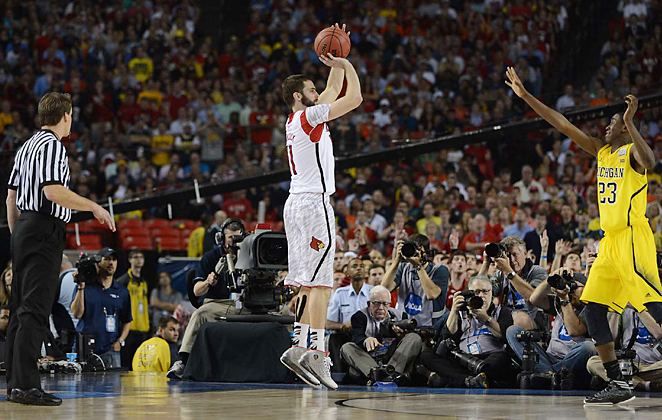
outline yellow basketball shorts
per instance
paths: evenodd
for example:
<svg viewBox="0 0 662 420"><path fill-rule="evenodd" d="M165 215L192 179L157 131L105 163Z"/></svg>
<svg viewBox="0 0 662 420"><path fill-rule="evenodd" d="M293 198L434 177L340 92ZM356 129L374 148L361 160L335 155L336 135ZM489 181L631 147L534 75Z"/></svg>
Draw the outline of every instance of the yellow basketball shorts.
<svg viewBox="0 0 662 420"><path fill-rule="evenodd" d="M651 302L662 302L662 290L657 265L654 238L650 228L647 224L640 224L615 232L607 232L600 244L598 255L590 271L586 286L580 299L584 303L592 302L602 304L621 314L628 302L639 312L645 309L644 304Z"/></svg>

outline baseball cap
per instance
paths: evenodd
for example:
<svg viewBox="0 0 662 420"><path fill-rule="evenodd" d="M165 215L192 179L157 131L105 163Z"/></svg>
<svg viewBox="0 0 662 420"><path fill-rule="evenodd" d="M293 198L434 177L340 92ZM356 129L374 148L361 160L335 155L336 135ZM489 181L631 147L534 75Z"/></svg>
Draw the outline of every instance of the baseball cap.
<svg viewBox="0 0 662 420"><path fill-rule="evenodd" d="M112 248L108 247L104 247L106 248L102 248L97 254L99 256L103 258L104 257L108 257L113 256L117 257L118 255L117 251Z"/></svg>

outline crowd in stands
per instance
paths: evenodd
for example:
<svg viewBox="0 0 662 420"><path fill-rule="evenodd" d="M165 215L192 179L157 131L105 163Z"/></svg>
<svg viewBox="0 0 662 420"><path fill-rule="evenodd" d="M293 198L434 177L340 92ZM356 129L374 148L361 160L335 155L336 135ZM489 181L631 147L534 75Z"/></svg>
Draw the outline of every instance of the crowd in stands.
<svg viewBox="0 0 662 420"><path fill-rule="evenodd" d="M567 27L567 2L482 1L343 2L342 8L313 6L311 2L253 2L246 37L235 37L219 49L209 40L194 40L200 11L189 2L133 2L129 7L99 8L86 0L68 8L37 9L35 2L8 3L0 32L2 101L0 111L2 150L11 152L30 131L33 102L50 89L69 91L74 96L75 125L68 146L74 190L100 201L111 195L117 201L197 182L225 181L285 166L283 121L288 112L277 95L282 76L302 71L321 82L326 79L311 47L318 29L342 16L352 32L352 60L361 75L365 101L360 108L332 125L339 152L374 151L389 147L392 140L455 133L531 115L524 105L508 94L503 75L506 65L515 65L528 90L537 95L543 92L544 77L556 50L555 40ZM339 369L374 380L374 366L356 363L357 349L351 346L356 311L342 308L339 299L353 299L354 309L382 319L413 304L403 292L406 261L399 261L398 241L427 241L430 282L423 292L431 301L425 322L455 341L462 340L456 323L481 321L497 340L488 345L520 351L516 332L540 328L559 339L582 337L568 366L576 368L592 354L580 315L572 326L556 324L546 315L571 317L556 302L547 301L546 277L563 266L586 277L602 237L596 200L596 162L556 132L542 130L502 145L478 144L403 161L338 172L334 207L337 218L337 245L334 262L336 289L329 308L330 329L347 337L330 347ZM610 22L610 38L601 49L601 65L586 86L567 84L562 95L545 101L561 110L620 102L627 92L642 95L659 88L661 33L659 1L624 0L621 19ZM486 361L491 370L477 374L465 370L446 377L450 356L436 353L405 363L402 370L418 372L431 386L499 386L503 354ZM253 222L259 201L267 203L267 220L277 222L288 185L282 184L269 189L242 191L208 200L205 210ZM155 329L162 315L175 314L184 328L187 310L162 273L147 305L151 310L151 330L141 327L142 338ZM511 268L530 283L528 294L511 288L506 267L485 258L485 245L503 240L521 266ZM648 215L658 251L662 251L662 166L649 173ZM662 109L656 108L637 113L640 130L660 160L662 153ZM473 289L489 307L477 309L468 322L458 292ZM555 369L574 348L560 349L551 342L547 369ZM581 128L600 138L606 121L583 122ZM11 286L11 270L1 276L0 307ZM646 345L660 339L654 326L643 320L649 333ZM151 209L133 217L165 216L164 209ZM555 294L560 301L577 305L577 297ZM410 337L407 352L423 347ZM640 358L643 365L655 365L660 359ZM644 390L658 377L641 379ZM384 302L373 310L367 301ZM134 319L139 303L131 301ZM599 366L589 373L600 378ZM62 20L43 19L52 13Z"/></svg>

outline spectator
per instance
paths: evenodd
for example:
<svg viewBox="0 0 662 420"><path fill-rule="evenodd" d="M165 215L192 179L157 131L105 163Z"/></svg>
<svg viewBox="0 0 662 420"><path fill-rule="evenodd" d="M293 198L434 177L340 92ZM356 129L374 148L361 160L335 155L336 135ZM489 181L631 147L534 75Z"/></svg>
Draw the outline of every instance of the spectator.
<svg viewBox="0 0 662 420"><path fill-rule="evenodd" d="M526 213L522 209L518 209L515 214L514 219L514 223L506 227L503 233L504 237L513 236L523 240L527 233L533 229L526 223L528 218Z"/></svg>
<svg viewBox="0 0 662 420"><path fill-rule="evenodd" d="M377 263L373 263L369 270L368 283L369 285L374 286L381 285L385 272L384 266Z"/></svg>
<svg viewBox="0 0 662 420"><path fill-rule="evenodd" d="M473 221L472 231L465 235L460 245L460 249L472 252L483 249L487 243L496 242L501 238L496 236L490 231L487 230L487 221L484 215L479 213L474 216Z"/></svg>
<svg viewBox="0 0 662 420"><path fill-rule="evenodd" d="M465 290L468 284L468 277L466 271L466 256L462 251L457 251L452 254L450 264L450 278L446 295L445 308L450 310L452 306L454 297L456 292L460 292Z"/></svg>
<svg viewBox="0 0 662 420"><path fill-rule="evenodd" d="M103 361L107 368L121 368L121 359L120 352L130 331L132 318L131 303L129 293L125 287L121 286L112 278L117 268L117 254L112 248L103 248L97 255L102 258L98 265L98 277L95 281L88 284L82 280L77 284L72 305L72 314L78 319L77 332L93 335L95 339L95 346L94 351Z"/></svg>
<svg viewBox="0 0 662 420"><path fill-rule="evenodd" d="M512 186L519 191L518 202L521 203L529 203L531 200L531 194L535 192L541 193L544 192L543 186L537 181L533 179L533 171L532 167L528 165L523 165L521 172L522 178Z"/></svg>
<svg viewBox="0 0 662 420"><path fill-rule="evenodd" d="M329 302L327 313L326 328L332 332L329 341L329 352L333 362L333 367L335 371L340 372L344 371L343 367L344 363L340 357L340 348L351 339L349 332L351 331L351 318L354 313L366 306L372 286L366 283L367 276L361 259L357 258L352 258L347 267L346 274L349 278L351 282L348 286L341 287L335 290Z"/></svg>
<svg viewBox="0 0 662 420"><path fill-rule="evenodd" d="M441 224L441 218L435 214L434 204L430 202L426 202L422 205L423 217L416 222L416 227L419 234L425 234L426 228L427 223L431 221L438 226L442 225Z"/></svg>
<svg viewBox="0 0 662 420"><path fill-rule="evenodd" d="M511 377L510 357L506 351L505 331L513 324L512 312L509 307L493 304L492 285L487 276L476 276L469 283L468 288L482 298L483 305L479 310L466 307L465 299L459 291L455 293L450 313L442 330L442 336L450 338L461 351L486 361L481 372L475 373L451 360L447 342L442 341L435 351L426 351L421 354L422 367L417 370L427 378L427 385L437 387L454 387L485 388L489 385L506 384Z"/></svg>
<svg viewBox="0 0 662 420"><path fill-rule="evenodd" d="M388 290L381 286L376 286L371 290L367 307L361 309L351 317L352 341L344 345L341 349L342 357L350 367L350 374L363 380L367 378L373 379L369 384L375 382L375 371L381 363L392 368L394 372L391 377L398 385L406 384L411 376L415 361L422 349L422 340L416 333L404 331L392 323L403 318L396 312L389 308L390 294Z"/></svg>
<svg viewBox="0 0 662 420"><path fill-rule="evenodd" d="M11 295L11 291L13 275L11 264L10 262L7 267L3 271L0 275L0 305L9 305Z"/></svg>
<svg viewBox="0 0 662 420"><path fill-rule="evenodd" d="M410 241L416 244L416 252L412 258L405 258L401 251L404 242L399 242L393 257L393 264L387 269L381 285L392 291L397 290L397 309L406 312L410 318L414 318L419 326L432 326L441 319L445 305L445 299L449 275L448 269L443 265L435 266L428 262L428 256L430 251L428 238L423 235L418 234L411 237Z"/></svg>
<svg viewBox="0 0 662 420"><path fill-rule="evenodd" d="M564 94L557 99L556 105L556 109L561 112L565 111L567 109L575 107L575 103L573 95L573 88L571 84L566 84L564 88Z"/></svg>
<svg viewBox="0 0 662 420"><path fill-rule="evenodd" d="M171 317L162 317L157 324L158 328L154 337L143 342L138 348L132 360L132 370L144 372L157 372L166 373L177 360L178 349L177 345L179 334L179 322L175 319Z"/></svg>
<svg viewBox="0 0 662 420"><path fill-rule="evenodd" d="M181 303L183 299L182 294L172 288L172 279L170 273L163 271L158 274L158 287L152 290L150 298L150 307L152 314L152 325L158 325L158 321L164 317L172 316L177 308Z"/></svg>
<svg viewBox="0 0 662 420"><path fill-rule="evenodd" d="M4 366L5 358L5 345L6 341L9 322L10 314L10 310L8 305L0 305L0 366Z"/></svg>
<svg viewBox="0 0 662 420"><path fill-rule="evenodd" d="M136 250L131 250L128 255L129 263L130 267L125 274L115 280L120 285L127 288L130 297L132 318L130 331L125 340L126 342L122 354L122 366L129 369L135 353L140 344L148 339L150 328L150 318L148 296L148 280L143 277L142 271L145 261L145 257L142 251Z"/></svg>
<svg viewBox="0 0 662 420"><path fill-rule="evenodd" d="M200 217L200 225L193 230L189 235L187 249L187 256L190 258L198 258L204 255L204 242L207 230L211 227L211 218L209 214L205 212Z"/></svg>

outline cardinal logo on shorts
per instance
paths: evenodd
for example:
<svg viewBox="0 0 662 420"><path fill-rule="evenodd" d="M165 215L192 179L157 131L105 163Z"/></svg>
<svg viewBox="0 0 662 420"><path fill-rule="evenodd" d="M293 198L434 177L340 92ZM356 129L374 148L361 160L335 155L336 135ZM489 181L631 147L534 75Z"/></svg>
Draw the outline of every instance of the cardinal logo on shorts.
<svg viewBox="0 0 662 420"><path fill-rule="evenodd" d="M310 243L310 247L314 250L317 251L319 251L325 248L326 245L320 240L316 238L313 236Z"/></svg>

